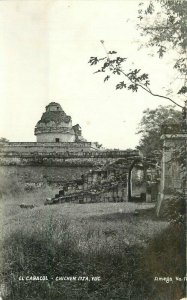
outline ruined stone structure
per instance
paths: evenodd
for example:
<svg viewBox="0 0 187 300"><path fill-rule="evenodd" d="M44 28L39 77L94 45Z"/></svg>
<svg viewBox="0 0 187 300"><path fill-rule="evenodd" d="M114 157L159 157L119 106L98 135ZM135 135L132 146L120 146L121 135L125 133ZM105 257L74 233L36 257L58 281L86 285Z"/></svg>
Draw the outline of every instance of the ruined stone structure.
<svg viewBox="0 0 187 300"><path fill-rule="evenodd" d="M36 142L0 142L0 161L1 171L5 174L13 174L14 178L28 186L33 184L41 186L43 182L61 187L68 182L73 185L75 180L80 180L81 176L87 174L89 178L97 174L101 173L106 175L106 168L120 159L125 160L126 168L123 172L125 177L123 184L119 181L119 186L115 184L115 189L124 185L126 190L126 178L128 174L128 167L139 155L138 150L104 150L97 147L97 143L87 142L82 136L81 128L79 124L72 126L71 116L66 115L59 103L52 102L46 106L46 110L43 114L41 118L37 123L35 128ZM108 186L103 187L101 183L97 179L97 189L104 188L105 192L110 194L111 185L115 182L111 182L107 174Z"/></svg>
<svg viewBox="0 0 187 300"><path fill-rule="evenodd" d="M187 181L184 185L183 176L185 171L180 164L179 152L182 147L186 148L186 154L187 152L187 133L169 134L169 133L162 136L164 150L163 151L161 166L161 176L160 193L158 201L157 210L157 215L163 215L167 209L167 201L171 201L172 197L176 195L184 189L187 191Z"/></svg>
<svg viewBox="0 0 187 300"><path fill-rule="evenodd" d="M97 143L88 142L83 139L80 124L72 126L71 116L66 115L59 103L52 102L46 106L46 110L36 125L35 132L37 142L0 142L0 169L4 174L13 175L15 179L26 185L26 187L39 186L41 187L43 183L51 184L61 188L65 188L63 202L65 198L74 201L80 200L85 202L102 201L130 201L133 199L140 200L140 194L146 193L146 185L138 186L133 186L132 182L135 181L136 173L141 172L141 168L134 168L135 163L142 160L138 150L105 150L97 147ZM151 202L154 199L149 197ZM146 201L145 195L143 200Z"/></svg>
<svg viewBox="0 0 187 300"><path fill-rule="evenodd" d="M61 106L61 105L55 102L51 102L50 104L46 106L46 112L44 112L41 118L38 122L35 128L35 134L37 138L37 142L41 143L52 142L52 143L57 142L57 143L62 142L60 143L69 142L79 142L86 141L84 138L83 140L81 128L79 124L72 126L72 120L70 116L66 115Z"/></svg>
<svg viewBox="0 0 187 300"><path fill-rule="evenodd" d="M161 138L163 141L163 152L161 166L161 179L160 192L157 207L157 215L161 215L165 213L165 209L167 212L167 205L168 201L172 199L172 197L176 195L181 192L185 194L187 200L187 181L184 176L187 168L187 161L186 163L187 155L187 117L185 114L184 123L180 125L176 124L172 124L169 126L163 126L162 131L163 134ZM186 113L187 111L187 100L185 104L186 106ZM181 164L181 160L183 160L183 164Z"/></svg>
<svg viewBox="0 0 187 300"><path fill-rule="evenodd" d="M58 165L56 164L64 165L65 158L73 158L81 156L84 153L99 150L95 143L87 142L82 136L81 128L79 124L72 126L72 122L71 117L64 112L60 104L53 102L46 106L46 112L44 112L41 118L36 125L35 129L35 133L37 140L36 142L0 142L0 165L36 165L40 164L49 165Z"/></svg>
<svg viewBox="0 0 187 300"><path fill-rule="evenodd" d="M152 187L147 185L149 181L154 179L156 174L158 177L158 175L154 160L145 160L141 157L139 155L137 151L126 151L126 157L123 152L123 158L112 159L99 167L90 170L84 173L77 179L65 182L61 185L61 189L55 197L46 199L45 205L49 205L67 202L83 203L104 202L122 202L126 201L147 202L152 202L157 200L158 190Z"/></svg>
<svg viewBox="0 0 187 300"><path fill-rule="evenodd" d="M94 169L84 173L79 179L72 181L64 183L61 190L56 194L54 198L47 198L45 204L48 205L67 202L83 203L104 202L120 202L129 201L128 179L130 166L137 157L135 153L130 155L124 159L119 159L113 162L106 164L101 167ZM146 200L139 195L139 197L135 197L137 201L141 201Z"/></svg>
<svg viewBox="0 0 187 300"><path fill-rule="evenodd" d="M97 147L97 143L87 142L82 136L81 128L79 124L72 126L72 121L70 116L66 115L61 106L61 105L55 102L52 102L46 106L46 110L43 114L41 118L37 123L35 129L35 133L37 140L36 142L0 142L0 166L48 166L52 167L56 166L60 167L97 167L116 160L120 158L127 158L139 155L139 152L134 150L104 150Z"/></svg>

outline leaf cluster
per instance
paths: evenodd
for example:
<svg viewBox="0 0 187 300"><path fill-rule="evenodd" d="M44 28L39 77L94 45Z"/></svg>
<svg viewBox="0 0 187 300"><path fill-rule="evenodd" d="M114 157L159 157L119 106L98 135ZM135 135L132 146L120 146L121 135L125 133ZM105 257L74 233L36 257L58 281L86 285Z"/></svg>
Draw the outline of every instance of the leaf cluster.
<svg viewBox="0 0 187 300"><path fill-rule="evenodd" d="M141 69L126 69L126 71L124 71L124 67L125 67L124 63L126 62L127 58L118 56L116 51L109 51L106 57L100 58L91 56L88 63L92 66L100 64L99 65L99 69L94 72L95 73L107 73L104 79L104 82L108 81L111 77L111 75L124 75L126 80L127 81L120 81L120 82L116 84L116 89L121 89L125 88L134 92L137 92L139 87L143 87L147 88L150 84L149 77L147 73L141 73ZM113 55L112 57L111 59L111 55Z"/></svg>
<svg viewBox="0 0 187 300"><path fill-rule="evenodd" d="M183 108L181 105L169 97L165 96L155 93L151 90L150 85L149 74L141 72L141 69L133 68L135 69L129 69L126 64L127 58L118 56L116 51L111 51L107 52L104 46L107 56L100 58L94 56L90 57L89 62L90 66L94 66L98 65L100 67L94 73L98 73L102 74L105 73L104 82L107 82L111 77L116 75L121 76L126 80L121 81L116 84L116 90L127 89L133 92L137 92L140 87L142 89L153 96L163 98L168 100L179 107ZM186 92L186 88L182 87L179 91L179 94ZM100 41L104 45L104 41Z"/></svg>

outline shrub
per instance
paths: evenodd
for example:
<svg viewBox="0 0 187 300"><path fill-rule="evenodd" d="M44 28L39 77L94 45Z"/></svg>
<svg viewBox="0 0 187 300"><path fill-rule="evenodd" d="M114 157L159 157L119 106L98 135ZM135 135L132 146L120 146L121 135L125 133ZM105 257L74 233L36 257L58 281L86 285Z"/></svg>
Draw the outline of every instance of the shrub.
<svg viewBox="0 0 187 300"><path fill-rule="evenodd" d="M0 176L1 180L0 181L0 198L1 198L6 195L13 195L11 196L19 195L24 192L24 188L22 183L18 181L14 174L4 174L1 170Z"/></svg>

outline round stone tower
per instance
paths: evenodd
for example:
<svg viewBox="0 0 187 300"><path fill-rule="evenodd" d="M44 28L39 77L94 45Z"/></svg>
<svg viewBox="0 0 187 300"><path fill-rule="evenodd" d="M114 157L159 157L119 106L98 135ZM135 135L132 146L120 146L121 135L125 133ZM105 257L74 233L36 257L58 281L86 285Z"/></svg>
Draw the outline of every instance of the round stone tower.
<svg viewBox="0 0 187 300"><path fill-rule="evenodd" d="M50 104L46 106L46 110L43 114L41 118L36 125L35 130L35 134L37 138L37 142L75 142L76 140L76 135L73 127L72 126L72 121L70 116L66 115L66 114L63 110L60 104L53 102L50 103Z"/></svg>

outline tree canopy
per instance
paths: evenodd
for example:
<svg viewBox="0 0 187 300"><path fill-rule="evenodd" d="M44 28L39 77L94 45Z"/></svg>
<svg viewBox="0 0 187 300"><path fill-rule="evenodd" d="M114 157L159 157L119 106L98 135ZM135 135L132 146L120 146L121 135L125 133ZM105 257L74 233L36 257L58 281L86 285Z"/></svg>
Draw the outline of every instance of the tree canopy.
<svg viewBox="0 0 187 300"><path fill-rule="evenodd" d="M186 77L187 75L187 0L150 0L147 2L139 2L138 18L139 20L138 24L138 28L141 32L141 35L148 37L148 41L142 45L148 47L154 48L160 59L171 51L174 50L173 68L178 72L178 76L181 82L181 86L179 90L178 89L178 94L183 94L187 93Z"/></svg>
<svg viewBox="0 0 187 300"><path fill-rule="evenodd" d="M0 142L7 143L5 142L9 142L10 141L6 138L2 137L0 138Z"/></svg>
<svg viewBox="0 0 187 300"><path fill-rule="evenodd" d="M143 116L139 124L137 134L141 134L141 137L138 148L143 154L145 156L150 156L155 154L159 156L160 154L161 156L162 148L162 143L160 139L162 132L162 126L165 125L175 124L177 125L181 124L181 121L182 117L180 111L175 110L172 106L159 106L158 108L154 109L147 109L143 112Z"/></svg>

